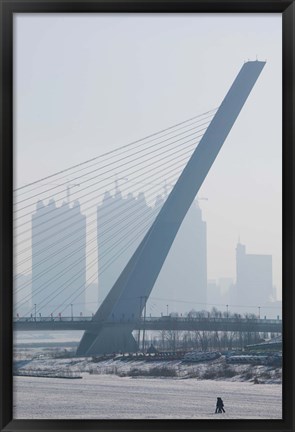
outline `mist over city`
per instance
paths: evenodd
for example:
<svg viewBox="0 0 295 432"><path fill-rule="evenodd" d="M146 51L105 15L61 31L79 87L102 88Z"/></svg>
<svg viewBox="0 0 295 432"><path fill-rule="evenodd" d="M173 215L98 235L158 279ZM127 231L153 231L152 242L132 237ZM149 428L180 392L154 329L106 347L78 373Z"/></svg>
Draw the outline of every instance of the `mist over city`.
<svg viewBox="0 0 295 432"><path fill-rule="evenodd" d="M180 381L187 378L201 386L207 404L222 388L234 407L233 394L243 382L249 414L223 412L217 402L215 412L233 418L281 418L281 394L282 340L282 251L281 36L281 15L198 15L154 16L109 14L38 16L17 14L16 19L14 86L16 90L15 130L14 245L14 334L15 414L17 418L74 418L74 411L68 414L60 404L60 396L39 410L29 413L27 404L40 397L44 383L50 383L50 395L55 394L59 382L76 394L83 384L89 393L99 385L107 386L106 401L113 396L112 385L119 396L129 390L134 411L128 411L121 400L116 414L107 405L103 415L90 402L87 414L76 413L77 418L139 418L144 406L132 399L135 391L151 391L144 381L134 387L131 379L150 377L161 392L166 392L163 376L173 391L184 391L187 398L194 389ZM151 413L144 411L143 418L173 418L168 406L157 407L156 400ZM260 413L253 408L273 391L272 415L264 404ZM195 418L212 418L205 406ZM192 418L185 408L174 418ZM24 400L28 391L33 399Z"/></svg>

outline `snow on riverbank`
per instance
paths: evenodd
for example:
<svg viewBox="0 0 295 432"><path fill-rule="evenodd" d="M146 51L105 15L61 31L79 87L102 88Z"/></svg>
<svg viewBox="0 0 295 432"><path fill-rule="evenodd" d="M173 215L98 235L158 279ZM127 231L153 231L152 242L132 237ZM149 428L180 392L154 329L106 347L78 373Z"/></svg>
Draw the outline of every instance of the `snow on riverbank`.
<svg viewBox="0 0 295 432"><path fill-rule="evenodd" d="M47 371L58 374L80 374L86 372L93 375L109 375L113 374L122 377L130 376L137 377L143 376L148 377L172 377L180 379L195 378L202 380L207 379L229 381L246 381L253 382L254 379L260 383L267 384L281 384L282 373L282 369L263 365L250 365L246 364L236 365L227 365L224 356L218 359L213 361L198 363L184 363L178 360L170 361L155 361L151 362L141 361L123 361L110 359L94 363L91 358L66 358L60 359L42 355L29 361L17 360L14 363L15 374L43 374Z"/></svg>
<svg viewBox="0 0 295 432"><path fill-rule="evenodd" d="M247 382L238 382L191 379L173 379L139 378L135 379L128 377L123 378L115 375L90 375L83 372L83 379L77 380L72 380L49 378L14 377L14 418L19 419L31 418L38 419L68 418L79 419L226 419L280 419L282 415L282 402L281 385L276 384L270 385L263 384L257 385ZM214 414L216 399L218 395L224 399L226 414Z"/></svg>

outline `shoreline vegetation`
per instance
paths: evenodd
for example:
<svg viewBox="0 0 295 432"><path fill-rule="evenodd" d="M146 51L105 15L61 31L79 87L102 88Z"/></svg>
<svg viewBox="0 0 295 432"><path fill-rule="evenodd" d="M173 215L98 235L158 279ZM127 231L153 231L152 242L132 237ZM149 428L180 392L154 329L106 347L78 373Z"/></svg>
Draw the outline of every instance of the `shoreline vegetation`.
<svg viewBox="0 0 295 432"><path fill-rule="evenodd" d="M162 360L149 361L139 358L126 361L126 357L122 356L104 359L76 357L72 356L67 352L42 350L44 351L33 354L31 350L15 352L14 375L18 376L60 378L66 378L71 379L82 378L84 374L95 375L115 375L122 378L133 378L139 379L154 378L165 379L169 378L179 380L189 379L208 380L250 382L254 384L282 384L282 367L275 364L257 364L241 363L243 364L228 363L228 359L225 355L221 355L217 358L208 361L190 362L174 359L167 358Z"/></svg>

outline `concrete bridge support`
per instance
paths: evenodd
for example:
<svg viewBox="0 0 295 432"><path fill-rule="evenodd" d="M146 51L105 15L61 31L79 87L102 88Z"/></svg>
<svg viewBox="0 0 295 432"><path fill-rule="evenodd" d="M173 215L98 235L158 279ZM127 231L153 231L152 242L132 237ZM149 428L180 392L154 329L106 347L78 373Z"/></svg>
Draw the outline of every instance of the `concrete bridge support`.
<svg viewBox="0 0 295 432"><path fill-rule="evenodd" d="M99 309L92 320L100 322L96 332L85 332L77 351L78 355L90 355L117 350L123 351L123 345L127 339L135 352L137 348L130 338L132 329L127 329L116 332L107 330L107 323L122 320L134 320L141 315L143 307L139 309L139 297L148 298L180 226L187 212L198 192L222 146L261 72L266 62L252 61L244 64L241 69L202 138L151 227L129 261Z"/></svg>

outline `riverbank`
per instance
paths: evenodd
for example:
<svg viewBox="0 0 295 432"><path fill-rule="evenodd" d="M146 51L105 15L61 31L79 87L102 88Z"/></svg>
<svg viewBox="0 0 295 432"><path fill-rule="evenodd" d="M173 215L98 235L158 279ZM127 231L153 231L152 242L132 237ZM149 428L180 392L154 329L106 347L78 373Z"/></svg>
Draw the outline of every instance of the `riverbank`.
<svg viewBox="0 0 295 432"><path fill-rule="evenodd" d="M281 385L275 384L271 385L263 384L258 385L248 382L242 382L190 379L160 378L139 378L135 379L128 377L123 378L116 375L91 375L86 373L81 380L74 380L27 377L14 377L14 418L21 419L130 419L280 419L282 415L282 390ZM218 395L224 399L226 414L214 414L216 399Z"/></svg>

